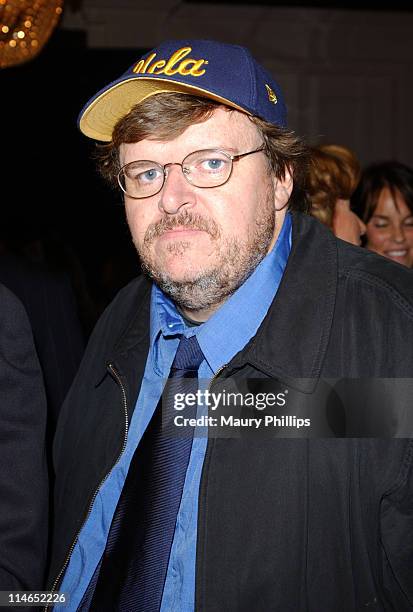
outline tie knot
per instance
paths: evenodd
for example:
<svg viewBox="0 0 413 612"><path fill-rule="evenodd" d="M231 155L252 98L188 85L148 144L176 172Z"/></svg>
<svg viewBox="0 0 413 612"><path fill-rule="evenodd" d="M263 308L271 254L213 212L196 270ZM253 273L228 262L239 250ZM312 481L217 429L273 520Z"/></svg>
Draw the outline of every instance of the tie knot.
<svg viewBox="0 0 413 612"><path fill-rule="evenodd" d="M177 370L192 372L197 371L204 358L203 353L195 336L188 338L182 337L179 344L172 366L171 371L172 376Z"/></svg>

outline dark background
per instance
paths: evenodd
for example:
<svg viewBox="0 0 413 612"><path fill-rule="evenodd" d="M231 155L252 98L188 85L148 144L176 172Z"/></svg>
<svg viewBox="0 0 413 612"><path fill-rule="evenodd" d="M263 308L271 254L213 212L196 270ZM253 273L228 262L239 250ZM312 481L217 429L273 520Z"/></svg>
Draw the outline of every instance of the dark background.
<svg viewBox="0 0 413 612"><path fill-rule="evenodd" d="M380 3L367 0L334 0L268 0L260 0L253 3L255 5L286 7L306 7L336 9L367 10L396 11L396 10L409 11L413 11L412 3L407 1L399 0L392 2L384 1ZM216 4L239 5L252 5L251 0L183 0L183 4Z"/></svg>
<svg viewBox="0 0 413 612"><path fill-rule="evenodd" d="M93 159L94 144L77 130L77 115L88 99L109 81L118 77L144 50L87 50L84 34L57 29L40 54L33 61L0 71L2 164L0 241L35 260L45 260L50 267L59 267L75 275L83 274L88 292L97 309L95 318L117 291L139 272L139 264L126 224L120 194L107 186L97 173Z"/></svg>

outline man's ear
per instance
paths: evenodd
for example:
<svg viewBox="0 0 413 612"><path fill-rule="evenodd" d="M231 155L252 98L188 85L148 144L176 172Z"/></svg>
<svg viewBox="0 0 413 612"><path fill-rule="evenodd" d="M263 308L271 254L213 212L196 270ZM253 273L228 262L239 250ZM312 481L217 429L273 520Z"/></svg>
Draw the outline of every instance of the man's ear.
<svg viewBox="0 0 413 612"><path fill-rule="evenodd" d="M275 209L278 211L282 210L287 204L291 195L293 187L293 178L291 173L287 168L283 179L274 178L274 199Z"/></svg>

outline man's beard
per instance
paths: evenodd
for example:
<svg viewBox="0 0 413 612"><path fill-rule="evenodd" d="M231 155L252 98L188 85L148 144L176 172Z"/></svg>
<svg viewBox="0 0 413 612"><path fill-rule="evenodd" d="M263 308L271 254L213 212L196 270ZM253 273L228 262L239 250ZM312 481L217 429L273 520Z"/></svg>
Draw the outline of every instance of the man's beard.
<svg viewBox="0 0 413 612"><path fill-rule="evenodd" d="M210 308L219 305L239 288L252 273L267 253L274 235L275 227L274 192L271 185L255 219L254 226L250 229L246 240L241 240L236 237L222 239L221 229L214 220L186 210L173 217L163 219L157 223L150 225L146 231L142 245L136 245L142 264L143 269L155 282L179 307L194 311ZM209 269L189 271L188 278L176 281L166 271L160 268L152 254L150 247L155 239L175 227L183 227L205 231L210 235L213 246L218 246L215 265ZM191 242L184 239L171 243L167 247L168 252L184 258L186 251L192 247Z"/></svg>

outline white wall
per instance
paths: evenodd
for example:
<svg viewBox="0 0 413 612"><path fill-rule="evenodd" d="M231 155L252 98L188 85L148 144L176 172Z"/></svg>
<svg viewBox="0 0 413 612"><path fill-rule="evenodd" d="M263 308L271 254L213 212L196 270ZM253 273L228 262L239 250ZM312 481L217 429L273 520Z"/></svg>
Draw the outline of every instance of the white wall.
<svg viewBox="0 0 413 612"><path fill-rule="evenodd" d="M133 48L151 48L165 38L211 38L248 46L256 57L270 70L283 87L289 110L289 122L291 127L310 141L337 142L353 148L363 163L392 157L413 165L413 13L263 7L242 5L238 7L221 4L187 4L171 0L84 0L82 12L75 14L66 9L61 27L86 29L89 47L131 48L131 64L135 59Z"/></svg>

